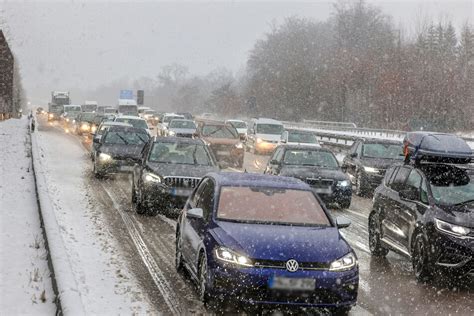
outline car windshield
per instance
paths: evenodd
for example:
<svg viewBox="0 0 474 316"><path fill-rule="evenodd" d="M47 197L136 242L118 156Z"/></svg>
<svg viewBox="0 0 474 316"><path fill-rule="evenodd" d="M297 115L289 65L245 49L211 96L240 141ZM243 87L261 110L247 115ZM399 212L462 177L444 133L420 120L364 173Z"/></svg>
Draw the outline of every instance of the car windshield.
<svg viewBox="0 0 474 316"><path fill-rule="evenodd" d="M283 125L277 124L257 124L256 133L261 134L281 135L283 131Z"/></svg>
<svg viewBox="0 0 474 316"><path fill-rule="evenodd" d="M81 121L88 122L93 122L94 119L96 115L96 113L82 113L81 116Z"/></svg>
<svg viewBox="0 0 474 316"><path fill-rule="evenodd" d="M241 129L242 128L247 128L247 126L245 122L239 121L229 121L229 122L233 127L237 129L237 128Z"/></svg>
<svg viewBox="0 0 474 316"><path fill-rule="evenodd" d="M148 126L145 120L140 119L122 118L118 118L117 117L116 122L120 122L127 123L131 125L136 128L139 128L148 129Z"/></svg>
<svg viewBox="0 0 474 316"><path fill-rule="evenodd" d="M182 116L164 116L163 121L164 123L168 123L173 120L176 119L184 119L184 117Z"/></svg>
<svg viewBox="0 0 474 316"><path fill-rule="evenodd" d="M146 133L139 132L121 131L109 131L106 135L104 140L104 144L112 144L135 145L140 145L144 144L148 141L149 137Z"/></svg>
<svg viewBox="0 0 474 316"><path fill-rule="evenodd" d="M316 144L318 143L315 135L310 133L290 132L288 134L288 142L305 143Z"/></svg>
<svg viewBox="0 0 474 316"><path fill-rule="evenodd" d="M233 139L238 138L238 136L234 128L224 125L205 125L202 129L202 136L206 137L217 138L228 138Z"/></svg>
<svg viewBox="0 0 474 316"><path fill-rule="evenodd" d="M363 146L363 152L362 156L365 157L370 158L393 159L399 159L399 160L403 159L403 149L402 145L385 143L365 143Z"/></svg>
<svg viewBox="0 0 474 316"><path fill-rule="evenodd" d="M324 151L296 149L297 150L287 150L284 156L283 163L286 165L316 166L330 168L338 168L339 166L337 161L333 154L329 152Z"/></svg>
<svg viewBox="0 0 474 316"><path fill-rule="evenodd" d="M172 120L169 125L170 128L189 129L195 129L196 127L195 123L193 121L185 120Z"/></svg>
<svg viewBox="0 0 474 316"><path fill-rule="evenodd" d="M117 110L113 108L106 108L105 110L104 108L104 113L111 114L116 113Z"/></svg>
<svg viewBox="0 0 474 316"><path fill-rule="evenodd" d="M430 171L431 176L429 178L432 194L437 203L443 205L453 205L465 203L465 202L474 200L474 172L469 173L460 168L447 166L439 168Z"/></svg>
<svg viewBox="0 0 474 316"><path fill-rule="evenodd" d="M199 165L210 166L214 165L212 160L204 145L176 142L177 143L167 142L155 142L149 156L149 161L152 162L174 164L180 164Z"/></svg>
<svg viewBox="0 0 474 316"><path fill-rule="evenodd" d="M310 191L277 188L257 187L244 187L226 186L221 188L217 212L217 219L222 220L252 223L277 224L288 225L307 225L330 226L330 222L326 214L312 192Z"/></svg>

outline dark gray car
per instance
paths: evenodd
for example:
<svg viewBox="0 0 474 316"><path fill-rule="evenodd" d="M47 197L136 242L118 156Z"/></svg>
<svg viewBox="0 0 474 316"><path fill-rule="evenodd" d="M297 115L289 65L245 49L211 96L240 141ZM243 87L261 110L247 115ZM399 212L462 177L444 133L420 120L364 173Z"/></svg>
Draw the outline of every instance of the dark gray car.
<svg viewBox="0 0 474 316"><path fill-rule="evenodd" d="M343 160L343 168L346 169L351 181L355 186L355 194L361 196L373 193L375 189L381 182L387 169L392 165L403 160L403 148L402 141L378 139L361 139L354 142L349 153Z"/></svg>

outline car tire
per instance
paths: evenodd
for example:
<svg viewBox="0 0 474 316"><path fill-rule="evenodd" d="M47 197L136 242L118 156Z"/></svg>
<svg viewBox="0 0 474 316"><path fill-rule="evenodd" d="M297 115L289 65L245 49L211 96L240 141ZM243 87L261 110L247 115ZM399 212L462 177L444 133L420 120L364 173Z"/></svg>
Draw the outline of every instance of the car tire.
<svg viewBox="0 0 474 316"><path fill-rule="evenodd" d="M412 264L416 279L421 282L430 280L433 274L433 271L429 264L429 260L428 255L429 247L423 236L422 232L417 232L413 240L412 253Z"/></svg>
<svg viewBox="0 0 474 316"><path fill-rule="evenodd" d="M132 193L131 200L132 204L136 205L137 201L137 197L134 183L134 180L132 180Z"/></svg>
<svg viewBox="0 0 474 316"><path fill-rule="evenodd" d="M380 227L378 223L377 222L377 215L373 215L369 217L369 228L368 226L369 234L369 248L371 252L372 255L378 257L384 257L388 254L389 250L382 245L380 237Z"/></svg>
<svg viewBox="0 0 474 316"><path fill-rule="evenodd" d="M338 203L341 209L348 209L350 207L351 203L351 199L346 199L342 200Z"/></svg>
<svg viewBox="0 0 474 316"><path fill-rule="evenodd" d="M355 187L356 185L355 193L358 197L359 196L363 197L366 193L366 185L362 172L358 171L356 176L356 180Z"/></svg>
<svg viewBox="0 0 474 316"><path fill-rule="evenodd" d="M183 259L182 252L182 244L181 235L179 231L179 226L177 226L176 240L175 251L175 267L178 272L182 272L184 269Z"/></svg>
<svg viewBox="0 0 474 316"><path fill-rule="evenodd" d="M138 193L136 196L136 200L135 207L137 214L143 215L146 211L145 207L143 206L142 199L142 194L138 195Z"/></svg>
<svg viewBox="0 0 474 316"><path fill-rule="evenodd" d="M351 307L339 307L331 310L331 315L338 316L344 316L348 315L351 309Z"/></svg>
<svg viewBox="0 0 474 316"><path fill-rule="evenodd" d="M96 163L94 160L93 169L93 173L95 177L95 178L100 179L104 178L104 173L98 171L97 168Z"/></svg>
<svg viewBox="0 0 474 316"><path fill-rule="evenodd" d="M199 261L198 272L198 296L201 301L202 302L207 305L208 305L210 301L209 299L209 295L207 287L208 287L208 271L207 260L205 254L201 254Z"/></svg>

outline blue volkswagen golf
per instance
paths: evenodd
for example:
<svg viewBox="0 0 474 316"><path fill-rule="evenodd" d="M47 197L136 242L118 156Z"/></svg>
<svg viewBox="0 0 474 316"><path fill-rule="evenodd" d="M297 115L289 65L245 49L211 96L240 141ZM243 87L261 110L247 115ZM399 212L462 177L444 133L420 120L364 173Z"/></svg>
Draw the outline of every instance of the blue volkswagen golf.
<svg viewBox="0 0 474 316"><path fill-rule="evenodd" d="M208 174L189 198L179 218L176 233L176 266L179 271L184 268L189 271L188 275L197 282L199 298L206 303L232 300L253 306L281 306L327 308L338 313L347 311L356 304L359 278L357 256L339 232L339 228L347 227L350 223L343 219L333 220L324 205L307 184L293 178L254 174L225 172Z"/></svg>

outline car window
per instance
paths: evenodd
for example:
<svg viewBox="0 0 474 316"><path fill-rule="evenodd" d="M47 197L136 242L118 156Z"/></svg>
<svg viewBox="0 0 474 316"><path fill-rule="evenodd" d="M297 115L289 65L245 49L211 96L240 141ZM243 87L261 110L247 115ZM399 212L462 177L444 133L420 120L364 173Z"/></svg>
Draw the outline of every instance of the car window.
<svg viewBox="0 0 474 316"><path fill-rule="evenodd" d="M217 215L217 219L239 222L290 225L302 226L307 225L330 226L330 222L325 212L313 193L311 191L266 187L242 187L226 186L221 188L218 206Z"/></svg>
<svg viewBox="0 0 474 316"><path fill-rule="evenodd" d="M362 147L363 145L360 141L357 146L356 151L358 157L361 157L362 151Z"/></svg>
<svg viewBox="0 0 474 316"><path fill-rule="evenodd" d="M145 133L136 132L118 131L109 131L105 136L104 143L107 144L133 145L140 145L145 144L149 140L149 136Z"/></svg>
<svg viewBox="0 0 474 316"><path fill-rule="evenodd" d="M418 194L418 199L420 198L419 193L420 195L421 182L422 178L418 171L414 170L412 170L405 184L406 188L412 190Z"/></svg>
<svg viewBox="0 0 474 316"><path fill-rule="evenodd" d="M283 148L277 148L273 154L272 158L269 160L277 160L279 162L281 161L283 154L284 151Z"/></svg>
<svg viewBox="0 0 474 316"><path fill-rule="evenodd" d="M386 186L390 186L392 183L395 175L398 170L398 167L392 167L390 168L389 168L385 175L384 179L385 183Z"/></svg>
<svg viewBox="0 0 474 316"><path fill-rule="evenodd" d="M315 166L330 168L335 168L339 167L338 163L335 157L331 152L315 150L292 149L290 150L286 150L284 157L283 162L286 165Z"/></svg>
<svg viewBox="0 0 474 316"><path fill-rule="evenodd" d="M202 135L206 137L217 138L226 138L233 139L238 138L238 135L236 131L232 126L224 125L204 125L202 129Z"/></svg>
<svg viewBox="0 0 474 316"><path fill-rule="evenodd" d="M317 140L315 135L310 133L306 133L302 132L293 131L288 133L288 142L305 143L313 144L317 144Z"/></svg>
<svg viewBox="0 0 474 316"><path fill-rule="evenodd" d="M205 145L176 142L156 142L153 147L148 160L151 162L174 164L206 165L205 166L213 165L213 161L206 149Z"/></svg>
<svg viewBox="0 0 474 316"><path fill-rule="evenodd" d="M198 201L203 190L208 186L208 182L211 181L207 178L203 179L200 184L196 190L195 190L191 199L191 207L193 208L197 207Z"/></svg>
<svg viewBox="0 0 474 316"><path fill-rule="evenodd" d="M214 187L215 189L214 183L210 180L208 180L208 182L199 195L199 198L196 205L197 208L202 208L203 210L203 216L206 221L207 221L212 213L214 206L214 198L215 200L214 191Z"/></svg>
<svg viewBox="0 0 474 316"><path fill-rule="evenodd" d="M403 148L401 144L374 143L365 143L363 146L363 156L370 158L393 159L403 159Z"/></svg>
<svg viewBox="0 0 474 316"><path fill-rule="evenodd" d="M139 128L148 129L148 126L145 120L139 119L122 118L118 118L117 117L116 122L120 122L127 123L131 125L136 128Z"/></svg>
<svg viewBox="0 0 474 316"><path fill-rule="evenodd" d="M428 204L428 194L427 183L425 179L423 179L422 182L420 195L420 199L422 203Z"/></svg>
<svg viewBox="0 0 474 316"><path fill-rule="evenodd" d="M391 188L396 191L400 191L404 186L405 184L405 182L409 174L411 169L406 167L400 167L398 171L394 177L393 181L391 185Z"/></svg>
<svg viewBox="0 0 474 316"><path fill-rule="evenodd" d="M277 124L257 124L256 131L256 133L261 134L280 135L282 134L283 130L283 125Z"/></svg>

